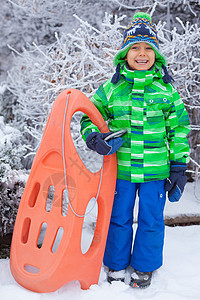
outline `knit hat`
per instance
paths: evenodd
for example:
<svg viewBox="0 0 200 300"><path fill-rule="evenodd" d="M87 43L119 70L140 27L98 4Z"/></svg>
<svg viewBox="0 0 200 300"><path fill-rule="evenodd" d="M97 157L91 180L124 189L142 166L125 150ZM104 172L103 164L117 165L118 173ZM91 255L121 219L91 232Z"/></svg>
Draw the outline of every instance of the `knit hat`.
<svg viewBox="0 0 200 300"><path fill-rule="evenodd" d="M163 69L164 73L163 79L164 83L168 83L174 81L172 77L168 74L166 66L167 65L167 61L164 55L160 53L158 40L157 35L156 25L152 23L150 14L139 12L134 15L132 23L125 29L121 49L118 51L113 60L114 66L117 66L116 71L112 79L112 83L117 83L120 79L121 75L120 74L120 66L124 61L126 55L128 51L133 44L141 42L145 42L150 45L153 49L155 53L155 66L159 69Z"/></svg>
<svg viewBox="0 0 200 300"><path fill-rule="evenodd" d="M120 62L124 62L124 59L128 51L133 44L141 42L145 42L149 44L153 49L155 52L155 64L162 66L162 63L165 67L167 64L166 58L160 53L158 40L157 35L156 26L152 23L151 18L147 13L139 12L135 14L133 18L133 22L125 29L121 48L115 56L113 62L116 67Z"/></svg>

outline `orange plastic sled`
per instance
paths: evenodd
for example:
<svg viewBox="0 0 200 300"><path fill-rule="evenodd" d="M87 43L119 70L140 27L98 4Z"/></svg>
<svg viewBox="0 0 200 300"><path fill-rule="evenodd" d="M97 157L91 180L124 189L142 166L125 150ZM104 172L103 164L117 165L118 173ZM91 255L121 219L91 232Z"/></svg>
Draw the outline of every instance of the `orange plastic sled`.
<svg viewBox="0 0 200 300"><path fill-rule="evenodd" d="M66 187L64 178L67 178L67 188L70 202L75 212L80 215L84 215L88 204L92 197L96 197L101 177L101 169L96 173L91 173L82 162L75 148L71 134L70 125L73 114L77 111L85 112L101 132L109 132L108 128L100 113L88 98L80 91L73 89L67 89L59 95L55 101L45 129L41 143L34 159L32 167L20 204L13 234L10 257L10 264L12 273L17 282L25 288L35 292L51 292L58 289L68 282L79 279L82 289L87 289L93 284L97 284L102 263L113 202L117 170L116 154L104 157L102 180L97 201L98 205L98 216L94 236L89 250L83 255L81 248L81 238L84 218L76 216L69 206L66 216L63 212L63 195ZM55 190L51 210L46 208L47 196L53 181ZM43 224L47 225L42 247L37 244ZM62 238L57 249L53 249L58 232L62 227L63 233ZM64 149L63 146L63 121L64 123ZM66 167L66 174L64 170L64 163ZM65 108L67 111L65 120ZM63 162L63 150L65 159Z"/></svg>

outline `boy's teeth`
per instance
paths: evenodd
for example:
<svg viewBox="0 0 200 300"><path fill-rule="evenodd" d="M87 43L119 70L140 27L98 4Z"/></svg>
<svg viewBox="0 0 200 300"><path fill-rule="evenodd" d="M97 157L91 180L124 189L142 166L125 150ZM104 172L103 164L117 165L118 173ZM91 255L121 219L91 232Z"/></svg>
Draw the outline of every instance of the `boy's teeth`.
<svg viewBox="0 0 200 300"><path fill-rule="evenodd" d="M136 60L137 63L147 63L147 60L143 61Z"/></svg>

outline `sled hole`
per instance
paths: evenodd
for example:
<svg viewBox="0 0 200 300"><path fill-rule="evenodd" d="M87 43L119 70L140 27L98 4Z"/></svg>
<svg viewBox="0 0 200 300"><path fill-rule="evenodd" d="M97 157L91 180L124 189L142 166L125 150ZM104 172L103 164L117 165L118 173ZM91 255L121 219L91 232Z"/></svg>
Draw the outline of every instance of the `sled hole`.
<svg viewBox="0 0 200 300"><path fill-rule="evenodd" d="M32 208L35 206L36 202L40 189L40 185L37 181L37 183L35 183L34 187L31 193L29 200L29 206Z"/></svg>
<svg viewBox="0 0 200 300"><path fill-rule="evenodd" d="M23 226L21 238L22 243L25 244L27 243L29 235L30 227L31 223L31 219L30 218L26 218L24 221Z"/></svg>
<svg viewBox="0 0 200 300"><path fill-rule="evenodd" d="M68 204L69 206L68 202L69 204L68 192L67 188L63 191L62 200L62 215L65 217L67 215L68 209Z"/></svg>
<svg viewBox="0 0 200 300"><path fill-rule="evenodd" d="M63 161L62 157L59 153L55 151L52 151L46 155L43 159L42 162L43 166L49 169L50 168L54 170L55 170L59 171L58 170L62 172L63 168Z"/></svg>
<svg viewBox="0 0 200 300"><path fill-rule="evenodd" d="M83 254L87 253L91 245L92 241L93 240L95 231L97 218L98 214L98 206L95 198L93 197L89 202L86 209L83 225L82 229L81 244L81 250ZM95 203L96 201L96 205Z"/></svg>
<svg viewBox="0 0 200 300"><path fill-rule="evenodd" d="M40 248L42 247L44 240L45 235L46 233L47 227L47 223L45 222L43 223L42 224L40 230L40 232L37 243L37 247Z"/></svg>
<svg viewBox="0 0 200 300"><path fill-rule="evenodd" d="M78 155L82 162L85 166L90 172L94 173L98 172L101 169L102 165L102 156L91 150L87 148L85 141L84 141L80 132L81 128L80 122L83 115L83 112L79 111L77 113L76 111L72 117L70 126L72 139L77 152L75 154L72 158L73 162L74 160L75 162ZM84 169L79 170L82 172L82 176L88 176L88 181L92 180L91 179L84 171Z"/></svg>
<svg viewBox="0 0 200 300"><path fill-rule="evenodd" d="M63 234L64 231L62 227L59 227L58 232L57 230L56 236L51 250L54 254L56 252L61 242L61 241Z"/></svg>
<svg viewBox="0 0 200 300"><path fill-rule="evenodd" d="M28 264L27 263L24 267L24 269L28 272L32 274L35 274L39 273L39 268L36 267Z"/></svg>
<svg viewBox="0 0 200 300"><path fill-rule="evenodd" d="M49 188L46 202L46 211L49 212L50 212L52 208L53 202L55 192L55 188L52 184Z"/></svg>

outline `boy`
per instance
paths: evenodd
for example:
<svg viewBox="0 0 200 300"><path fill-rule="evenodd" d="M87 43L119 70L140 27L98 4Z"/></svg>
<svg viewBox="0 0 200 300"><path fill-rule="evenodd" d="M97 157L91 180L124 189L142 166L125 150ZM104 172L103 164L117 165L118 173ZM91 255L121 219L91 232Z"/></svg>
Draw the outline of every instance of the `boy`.
<svg viewBox="0 0 200 300"><path fill-rule="evenodd" d="M126 269L130 265L133 269L130 282L131 287L148 287L151 282L152 272L162 266L162 256L164 240L164 224L163 213L166 197L166 190L170 201L178 201L184 189L186 182L185 173L189 159L189 145L186 137L189 132L189 121L188 116L180 97L171 83L172 79L167 72L165 58L159 51L156 28L148 14L142 13L136 13L131 24L126 28L121 49L117 53L114 58L114 65L117 66L116 71L111 80L106 81L97 91L92 100L108 124L110 131L115 132L122 129L127 130L123 138L119 137L108 142L103 139L111 133L101 134L97 127L93 125L87 116L83 116L81 123L81 132L89 148L103 155L113 154L117 149L118 170L115 196L105 252L104 257L104 264L109 268L108 275L108 281L120 280L124 282ZM134 244L132 250L133 228L133 210L137 191L139 196L138 226L135 237Z"/></svg>

